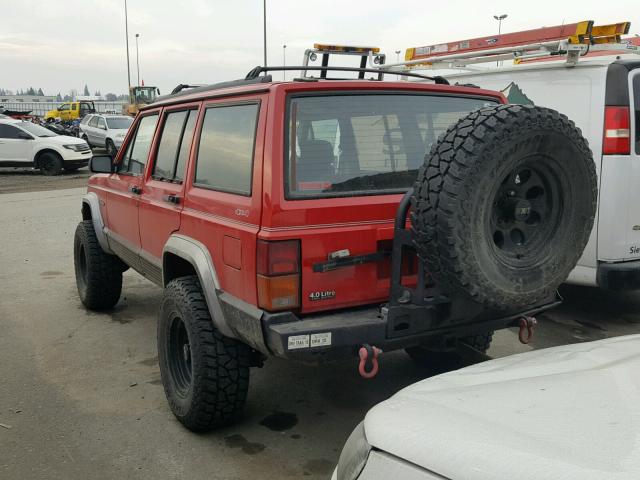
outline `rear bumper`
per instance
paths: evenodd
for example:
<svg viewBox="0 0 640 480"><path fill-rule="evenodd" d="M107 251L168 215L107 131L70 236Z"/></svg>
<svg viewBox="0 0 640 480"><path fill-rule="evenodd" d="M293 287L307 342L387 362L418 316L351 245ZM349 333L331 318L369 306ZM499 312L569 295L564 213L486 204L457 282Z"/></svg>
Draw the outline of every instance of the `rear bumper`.
<svg viewBox="0 0 640 480"><path fill-rule="evenodd" d="M317 363L354 356L362 344L371 344L388 351L424 344L432 344L436 348L454 347L456 340L464 336L515 326L521 317L535 315L558 305L561 299L557 296L528 310L480 319L470 319L468 323L452 325L409 333L402 336L390 336L386 309L377 306L339 311L326 314L312 315L301 318L290 312L270 314L245 303L223 292L220 297L227 322L239 339L265 354L308 363Z"/></svg>
<svg viewBox="0 0 640 480"><path fill-rule="evenodd" d="M640 261L630 261L628 262L599 263L597 269L597 275L596 277L598 286L605 289L614 290L631 290L640 289Z"/></svg>

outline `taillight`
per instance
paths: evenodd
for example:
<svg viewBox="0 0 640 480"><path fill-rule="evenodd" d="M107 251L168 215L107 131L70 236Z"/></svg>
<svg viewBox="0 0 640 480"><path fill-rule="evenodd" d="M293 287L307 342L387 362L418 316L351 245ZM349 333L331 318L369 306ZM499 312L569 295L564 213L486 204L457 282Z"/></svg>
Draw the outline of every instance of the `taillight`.
<svg viewBox="0 0 640 480"><path fill-rule="evenodd" d="M605 113L603 147L603 154L613 154L626 155L630 153L630 116L628 107L620 106L605 106Z"/></svg>
<svg viewBox="0 0 640 480"><path fill-rule="evenodd" d="M257 240L257 279L258 301L259 307L270 311L294 309L300 307L300 245L298 240L274 241Z"/></svg>

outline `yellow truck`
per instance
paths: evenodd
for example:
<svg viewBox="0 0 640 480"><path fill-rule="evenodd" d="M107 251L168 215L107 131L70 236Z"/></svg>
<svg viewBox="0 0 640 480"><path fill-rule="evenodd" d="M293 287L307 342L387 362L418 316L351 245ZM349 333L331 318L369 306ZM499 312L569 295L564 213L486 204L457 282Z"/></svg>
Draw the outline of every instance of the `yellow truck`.
<svg viewBox="0 0 640 480"><path fill-rule="evenodd" d="M45 121L52 121L58 118L63 121L68 121L82 118L89 113L95 113L95 105L93 101L77 101L73 102L65 102L61 104L56 108L47 112L44 117Z"/></svg>

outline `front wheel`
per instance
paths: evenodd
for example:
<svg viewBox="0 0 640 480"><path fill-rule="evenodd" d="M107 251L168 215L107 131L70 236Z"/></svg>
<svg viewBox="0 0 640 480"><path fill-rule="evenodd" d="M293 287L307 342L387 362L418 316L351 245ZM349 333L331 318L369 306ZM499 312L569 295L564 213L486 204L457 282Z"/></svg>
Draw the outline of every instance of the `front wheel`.
<svg viewBox="0 0 640 480"><path fill-rule="evenodd" d="M120 298L122 285L122 272L126 269L126 265L117 257L106 253L100 246L91 220L82 220L77 227L74 239L74 264L77 288L81 301L90 310L106 310L115 306Z"/></svg>
<svg viewBox="0 0 640 480"><path fill-rule="evenodd" d="M166 397L173 414L189 430L200 432L230 424L240 417L245 403L249 384L250 348L237 340L226 337L215 329L197 277L187 276L172 280L166 287L161 305L158 324L158 355L161 375Z"/></svg>
<svg viewBox="0 0 640 480"><path fill-rule="evenodd" d="M61 158L57 154L48 152L42 154L39 163L39 167L40 171L43 175L52 176L61 174L63 167L63 163Z"/></svg>
<svg viewBox="0 0 640 480"><path fill-rule="evenodd" d="M108 156L112 159L116 158L117 153L117 149L115 145L111 139L107 139L106 142L106 149Z"/></svg>

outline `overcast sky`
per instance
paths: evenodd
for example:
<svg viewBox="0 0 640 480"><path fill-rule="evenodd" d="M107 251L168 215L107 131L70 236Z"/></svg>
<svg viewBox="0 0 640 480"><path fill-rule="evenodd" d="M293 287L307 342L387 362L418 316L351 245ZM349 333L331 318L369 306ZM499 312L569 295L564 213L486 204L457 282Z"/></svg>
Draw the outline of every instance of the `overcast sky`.
<svg viewBox="0 0 640 480"><path fill-rule="evenodd" d="M378 46L392 58L394 51L412 47L494 34L498 30L493 14L509 14L503 25L503 32L514 31L591 19L600 24L626 20L632 23L631 33L640 33L640 10L637 0L586 1L582 0L539 0L534 2L459 0L438 1L416 0L329 0L315 1L267 0L268 60L270 64L282 64L282 44L286 44L287 64L300 63L304 49L317 42ZM46 94L67 93L72 89L81 90L87 83L91 91L126 93L127 79L124 22L124 0L0 0L0 87L14 90L30 86L43 89ZM164 94L179 83L208 83L242 77L253 67L262 63L262 0L128 0L132 84L136 78L135 33L140 33L140 71L146 85L157 85Z"/></svg>

